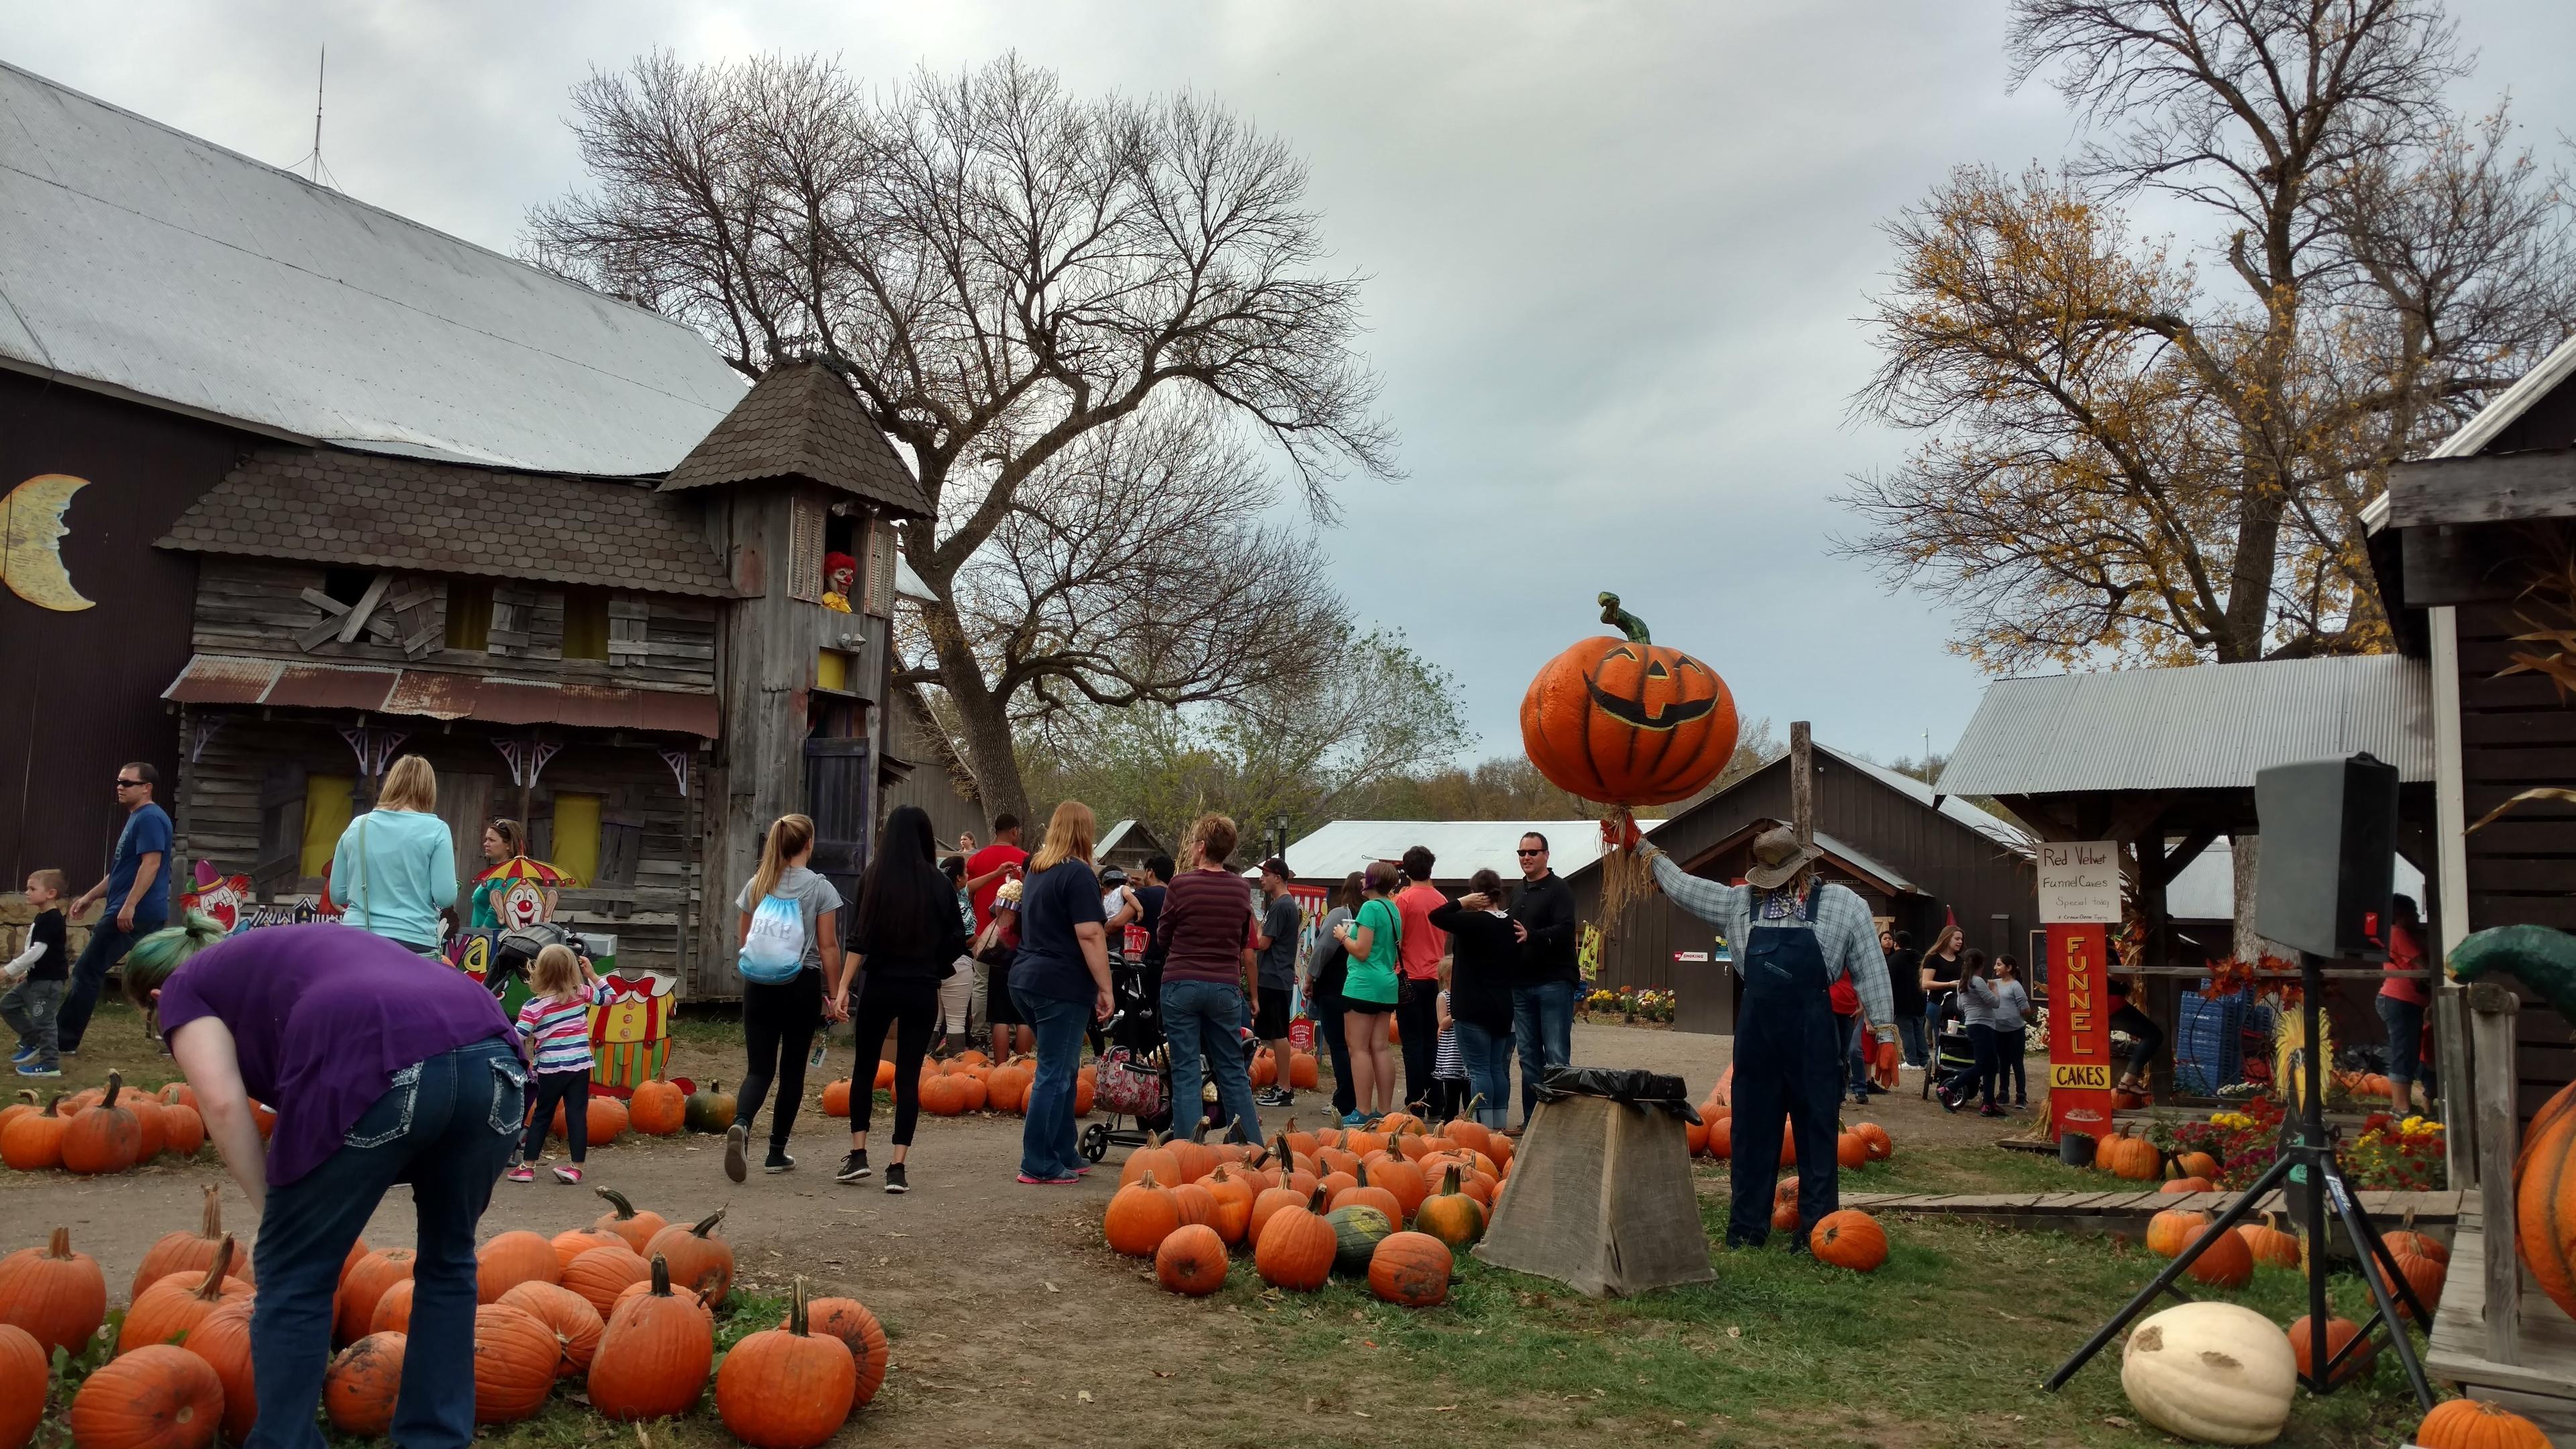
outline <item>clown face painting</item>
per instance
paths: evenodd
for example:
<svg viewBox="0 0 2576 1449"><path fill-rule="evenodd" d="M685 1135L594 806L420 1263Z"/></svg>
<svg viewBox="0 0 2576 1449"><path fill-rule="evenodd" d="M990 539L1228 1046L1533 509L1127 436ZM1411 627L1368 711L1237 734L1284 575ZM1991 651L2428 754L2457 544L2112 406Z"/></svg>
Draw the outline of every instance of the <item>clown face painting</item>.
<svg viewBox="0 0 2576 1449"><path fill-rule="evenodd" d="M251 881L246 875L219 876L208 862L201 860L196 863L194 889L181 893L180 902L183 913L201 914L217 922L229 934L245 928L243 917L251 896Z"/></svg>
<svg viewBox="0 0 2576 1449"><path fill-rule="evenodd" d="M535 880L520 878L507 881L495 902L495 913L503 930L524 929L543 922L549 914L545 889Z"/></svg>
<svg viewBox="0 0 2576 1449"><path fill-rule="evenodd" d="M825 588L820 600L823 606L842 613L851 613L849 596L855 586L856 562L851 555L839 552L826 553L824 564L824 578Z"/></svg>

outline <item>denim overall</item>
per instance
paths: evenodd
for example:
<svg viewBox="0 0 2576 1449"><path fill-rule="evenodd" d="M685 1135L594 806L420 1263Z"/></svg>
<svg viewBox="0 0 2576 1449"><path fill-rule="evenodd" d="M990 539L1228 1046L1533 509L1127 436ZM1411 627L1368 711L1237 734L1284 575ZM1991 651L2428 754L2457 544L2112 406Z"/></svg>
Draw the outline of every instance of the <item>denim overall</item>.
<svg viewBox="0 0 2576 1449"><path fill-rule="evenodd" d="M1828 999L1829 978L1813 923L1824 883L1810 884L1796 925L1762 924L1759 904L1743 957L1744 995L1733 1042L1731 1201L1727 1246L1762 1246L1770 1232L1784 1115L1795 1145L1801 1236L1837 1206L1837 1136L1843 1050Z"/></svg>

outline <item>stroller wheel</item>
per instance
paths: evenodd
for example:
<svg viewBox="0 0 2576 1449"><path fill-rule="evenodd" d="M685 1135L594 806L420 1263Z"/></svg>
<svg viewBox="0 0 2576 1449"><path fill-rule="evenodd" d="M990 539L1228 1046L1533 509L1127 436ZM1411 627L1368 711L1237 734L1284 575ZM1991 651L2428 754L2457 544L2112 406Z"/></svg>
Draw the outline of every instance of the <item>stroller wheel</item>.
<svg viewBox="0 0 2576 1449"><path fill-rule="evenodd" d="M1097 1163L1104 1159L1110 1143L1109 1129L1105 1123L1091 1123L1085 1130L1079 1144L1078 1150L1090 1161Z"/></svg>

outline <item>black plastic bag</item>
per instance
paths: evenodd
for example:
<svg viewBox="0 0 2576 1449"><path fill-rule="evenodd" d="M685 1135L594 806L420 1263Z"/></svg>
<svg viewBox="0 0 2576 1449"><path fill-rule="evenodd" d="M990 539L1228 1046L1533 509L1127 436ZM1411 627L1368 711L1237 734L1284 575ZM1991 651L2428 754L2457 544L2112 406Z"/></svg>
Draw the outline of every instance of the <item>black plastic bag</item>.
<svg viewBox="0 0 2576 1449"><path fill-rule="evenodd" d="M1635 1106L1659 1109L1694 1125L1701 1120L1688 1095L1685 1082L1679 1077L1631 1069L1585 1068L1557 1068L1549 1071L1538 1093L1542 1100L1578 1095L1604 1097Z"/></svg>

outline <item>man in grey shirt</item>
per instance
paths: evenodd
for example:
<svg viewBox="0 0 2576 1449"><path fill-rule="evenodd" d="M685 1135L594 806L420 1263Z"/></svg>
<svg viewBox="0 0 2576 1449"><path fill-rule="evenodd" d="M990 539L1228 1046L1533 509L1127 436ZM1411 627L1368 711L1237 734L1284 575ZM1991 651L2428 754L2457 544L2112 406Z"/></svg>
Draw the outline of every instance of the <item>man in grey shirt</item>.
<svg viewBox="0 0 2576 1449"><path fill-rule="evenodd" d="M1278 1074L1274 1085L1256 1099L1261 1106L1285 1106L1293 1103L1293 1090L1289 1078L1291 1047L1288 1036L1303 918L1301 906L1289 890L1289 868L1284 860L1274 856L1261 864L1260 879L1266 902L1257 934L1258 970L1255 1034L1269 1042Z"/></svg>

